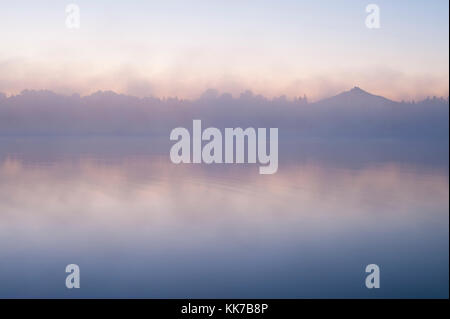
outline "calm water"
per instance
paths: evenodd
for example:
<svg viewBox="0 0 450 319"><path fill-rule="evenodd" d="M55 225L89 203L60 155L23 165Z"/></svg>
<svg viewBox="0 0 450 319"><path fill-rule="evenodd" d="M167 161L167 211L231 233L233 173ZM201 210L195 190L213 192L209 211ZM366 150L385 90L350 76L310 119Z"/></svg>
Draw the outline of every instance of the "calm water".
<svg viewBox="0 0 450 319"><path fill-rule="evenodd" d="M142 138L89 139L55 138L23 139L4 138L0 142L0 297L139 297L162 298L265 297L269 298L334 297L448 297L449 279L449 193L448 148L409 144L344 142L324 146L318 141L300 141L293 147L281 147L279 171L273 175L259 175L256 165L173 165L164 144ZM65 266L71 263L79 264L81 271L81 289L65 289ZM365 265L377 263L381 270L381 288L369 290L365 287Z"/></svg>

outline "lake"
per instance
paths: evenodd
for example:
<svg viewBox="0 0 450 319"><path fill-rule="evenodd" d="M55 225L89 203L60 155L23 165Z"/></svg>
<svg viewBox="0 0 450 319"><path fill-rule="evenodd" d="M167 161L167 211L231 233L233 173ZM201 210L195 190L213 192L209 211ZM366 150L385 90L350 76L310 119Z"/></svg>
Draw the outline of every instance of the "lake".
<svg viewBox="0 0 450 319"><path fill-rule="evenodd" d="M449 280L449 190L448 143L377 141L340 140L333 141L293 139L280 146L278 173L271 175L259 175L257 164L173 164L169 157L169 141L143 137L28 137L0 138L0 297L5 298L95 298L99 297L126 298L367 298L448 298ZM73 263L80 266L81 288L68 290L65 286L65 266ZM381 268L381 289L367 289L365 267L373 263Z"/></svg>

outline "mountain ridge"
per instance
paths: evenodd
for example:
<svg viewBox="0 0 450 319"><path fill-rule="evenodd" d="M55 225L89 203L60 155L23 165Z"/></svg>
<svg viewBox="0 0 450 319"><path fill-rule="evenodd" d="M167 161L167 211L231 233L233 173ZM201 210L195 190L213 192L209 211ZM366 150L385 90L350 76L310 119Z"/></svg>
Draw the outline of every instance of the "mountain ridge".
<svg viewBox="0 0 450 319"><path fill-rule="evenodd" d="M252 97L269 101L283 100L284 99L290 101L295 100L310 104L315 104L319 105L328 103L335 104L345 104L356 101L359 104L375 103L378 104L391 104L402 103L402 101L397 101L389 99L380 95L373 94L364 90L357 86L356 86L349 90L344 91L335 95L317 100L318 101L307 102L307 97L295 97L292 99L288 99L284 95L272 97L272 98L265 97L259 94L255 94L249 90L243 91L239 96L234 97L229 93L225 92L209 98L213 100L216 99L225 98L229 99L252 98ZM140 97L129 94L115 92L111 90L99 90L87 95L82 96L78 93L73 93L69 95L54 92L50 90L42 89L43 90L26 89L17 94L8 96L4 93L0 92L0 101L22 96L47 97L74 97L83 99L84 98L98 98L104 97L111 98L117 96L117 97L139 99L143 100L147 99L162 100L199 101L202 99L205 93L209 92L212 89L208 89L198 97L193 99L180 98L176 96L160 97L151 96ZM430 99L429 97L417 101L417 103ZM448 101L448 96L446 100L444 96L436 98ZM412 103L416 103L414 100Z"/></svg>

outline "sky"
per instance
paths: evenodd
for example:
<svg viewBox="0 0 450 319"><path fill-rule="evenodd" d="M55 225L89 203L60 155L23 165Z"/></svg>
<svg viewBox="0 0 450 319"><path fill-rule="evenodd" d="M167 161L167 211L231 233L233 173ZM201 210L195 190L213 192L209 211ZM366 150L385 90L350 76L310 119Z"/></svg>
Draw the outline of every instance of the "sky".
<svg viewBox="0 0 450 319"><path fill-rule="evenodd" d="M196 98L209 87L236 95L246 90L269 97L284 95L291 97L305 95L314 100L333 95L357 85L370 92L397 100L413 100L435 95L447 97L449 89L449 5L447 0L370 1L346 0L216 1L109 1L99 0L49 1L0 1L0 91L9 95L16 94L25 89L46 89L65 94L79 93L85 96L101 89L139 96ZM80 29L66 28L66 6L71 2L80 7ZM376 3L380 9L380 29L366 28L366 5Z"/></svg>

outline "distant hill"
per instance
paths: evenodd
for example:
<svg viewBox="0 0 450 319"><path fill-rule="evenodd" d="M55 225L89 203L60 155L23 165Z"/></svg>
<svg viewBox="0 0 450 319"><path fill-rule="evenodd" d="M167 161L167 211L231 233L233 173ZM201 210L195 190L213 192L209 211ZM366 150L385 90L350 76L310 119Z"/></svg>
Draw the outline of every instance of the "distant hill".
<svg viewBox="0 0 450 319"><path fill-rule="evenodd" d="M345 105L349 106L352 105L360 107L369 106L375 107L376 106L382 106L395 104L396 102L393 101L381 96L371 94L363 90L358 87L355 87L350 90L343 92L335 96L321 100L315 104L322 105L333 105L340 106Z"/></svg>

